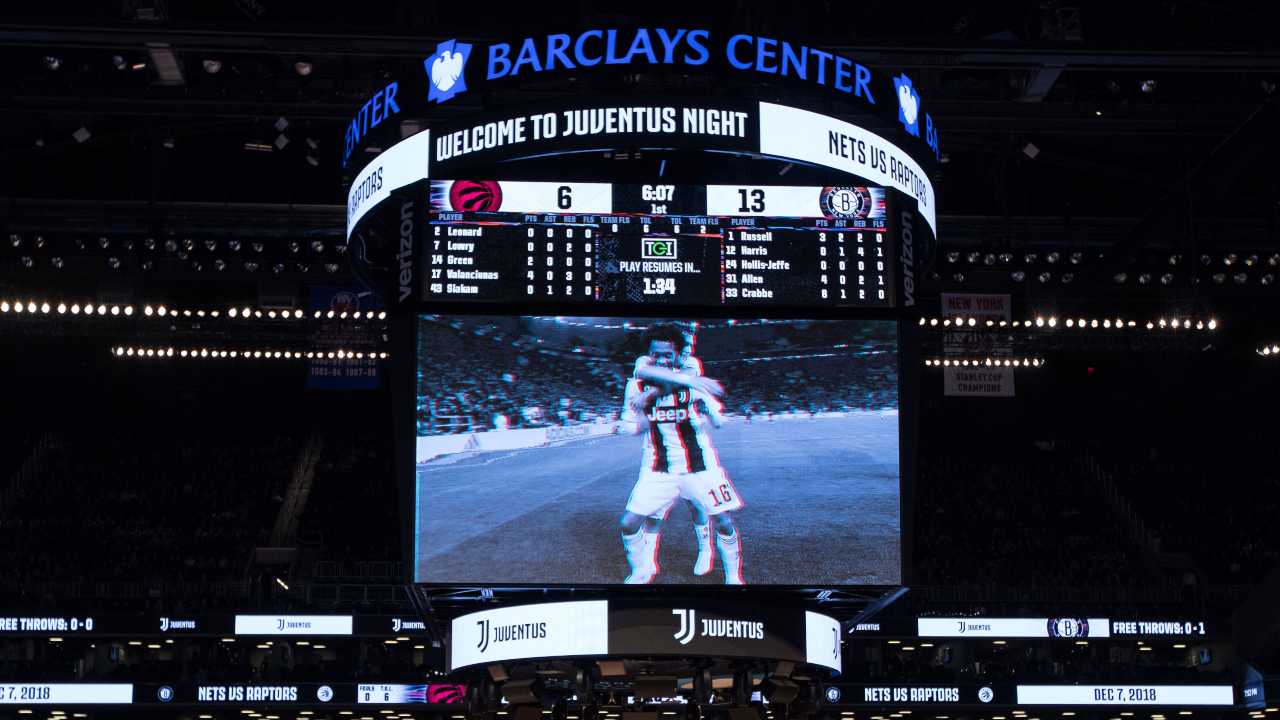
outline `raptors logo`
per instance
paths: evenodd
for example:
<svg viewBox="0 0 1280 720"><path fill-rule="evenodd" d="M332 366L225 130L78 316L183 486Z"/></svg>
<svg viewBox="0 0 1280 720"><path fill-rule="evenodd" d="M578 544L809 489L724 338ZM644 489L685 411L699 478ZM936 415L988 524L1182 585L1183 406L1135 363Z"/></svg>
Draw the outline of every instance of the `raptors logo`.
<svg viewBox="0 0 1280 720"><path fill-rule="evenodd" d="M464 212L494 212L500 210L502 203L502 192L499 183L495 181L457 180L452 183L449 192L449 204L452 210Z"/></svg>
<svg viewBox="0 0 1280 720"><path fill-rule="evenodd" d="M426 703L431 704L453 704L460 703L464 700L466 692L466 686L458 684L432 684L427 686L426 695Z"/></svg>

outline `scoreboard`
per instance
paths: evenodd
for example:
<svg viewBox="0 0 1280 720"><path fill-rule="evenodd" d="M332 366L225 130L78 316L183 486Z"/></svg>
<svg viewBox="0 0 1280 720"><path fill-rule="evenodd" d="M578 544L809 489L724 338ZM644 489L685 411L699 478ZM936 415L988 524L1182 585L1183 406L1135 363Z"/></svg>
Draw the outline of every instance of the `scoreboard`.
<svg viewBox="0 0 1280 720"><path fill-rule="evenodd" d="M431 180L430 211L422 256L421 300L433 302L608 304L885 308L893 306L895 268L884 188L867 186L693 185L473 180Z"/></svg>

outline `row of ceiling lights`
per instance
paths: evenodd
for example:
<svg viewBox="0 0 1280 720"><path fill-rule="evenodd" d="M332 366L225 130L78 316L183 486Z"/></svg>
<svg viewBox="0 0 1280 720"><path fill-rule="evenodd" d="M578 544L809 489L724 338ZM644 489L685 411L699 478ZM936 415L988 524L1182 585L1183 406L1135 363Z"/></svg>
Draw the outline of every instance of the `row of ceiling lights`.
<svg viewBox="0 0 1280 720"><path fill-rule="evenodd" d="M1232 268L1238 264L1243 268L1261 267L1264 263L1267 268L1280 268L1280 253L1273 253L1264 258L1255 253L1243 257L1233 251L1218 258L1205 254L1200 256L1200 263L1207 268L1219 261L1226 268ZM950 251L945 255L948 263L959 264L962 258L972 265L994 266L998 263L1004 265L1013 264L1018 258L1011 252L1002 253L970 251L963 255L958 251ZM1119 271L1111 277L1116 284L1125 284L1132 278L1140 285L1150 285L1158 281L1162 285L1170 285L1176 280L1177 274L1168 271L1158 274L1149 270L1139 272ZM1085 253L1076 251L1065 254L1059 251L1044 253L1043 260L1052 265L1060 263L1078 265L1086 261ZM1240 286L1249 282L1250 274L1241 269L1229 274L1225 270L1209 274L1209 279L1216 284L1225 284L1228 278ZM1029 276L1028 271L1023 269L1010 270L1010 279L1019 283L1024 282ZM1051 282L1055 277L1052 271L1045 269L1031 276L1042 283ZM1029 252L1021 256L1026 265L1034 265L1040 261L1041 253ZM1275 272L1268 272L1258 277L1260 284L1266 286L1274 284L1276 280ZM1063 271L1056 277L1064 284L1069 284L1075 280L1075 272ZM1183 262L1183 255L1172 254L1167 257L1167 264L1175 268ZM967 276L958 269L950 274L951 281L963 283Z"/></svg>
<svg viewBox="0 0 1280 720"><path fill-rule="evenodd" d="M172 238L160 242L149 236L138 243L131 239L121 241L118 247L127 252L135 252L140 244L144 250L153 251L160 247L184 261L189 261L193 270L201 271L208 267L220 272L228 269L235 260L216 257L210 259L191 255L201 247L210 252L218 251L218 240L206 239L201 244L190 238L179 240ZM327 249L323 240L313 240L306 244L293 239L283 246L292 255L299 255L304 247L309 247L314 254L321 255ZM43 249L48 245L43 235L34 236L28 243L20 234L10 234L10 247L20 250L26 245L34 249ZM261 241L244 242L234 239L226 241L227 250L236 254L245 246L257 253L263 253L266 245ZM39 264L35 255L29 252L19 256L18 261L23 268L32 269ZM105 259L108 269L118 270L125 264L120 254L112 254ZM64 268L67 262L63 254L49 256L48 266L56 270ZM259 260L250 258L243 261L242 266L246 272L256 272L262 265ZM342 266L339 262L329 261L320 266L330 274L338 273ZM104 235L97 239L98 248L109 252L113 242ZM285 272L288 266L278 258L270 268L276 275ZM155 262L151 256L145 256L139 266L143 270L154 270ZM294 262L294 269L301 273L308 273L311 266L307 263L300 260ZM335 254L344 255L347 249L346 244L336 243L332 247ZM89 250L89 245L82 239L76 238L76 250Z"/></svg>
<svg viewBox="0 0 1280 720"><path fill-rule="evenodd" d="M1060 321L1056 315L1045 316L1041 315L1024 321L1015 320L1011 321L959 316L953 318L921 317L918 324L926 327L964 330L984 328L1042 328L1057 329L1060 325L1068 329L1137 329L1140 325L1139 321L1120 318L1078 318L1068 317ZM1204 319L1198 318L1161 318L1150 320L1141 325L1147 330L1215 330L1220 326L1215 318Z"/></svg>
<svg viewBox="0 0 1280 720"><path fill-rule="evenodd" d="M139 71L147 68L147 63L140 61L130 61L120 55L113 55L110 62L114 68L120 71L128 70ZM201 66L207 74L216 75L222 71L225 63L220 58L210 57L202 59ZM60 71L64 66L64 62L61 56L51 54L43 56L42 63L45 68L52 72ZM315 69L312 60L300 59L294 62L293 67L296 74L301 77L310 76Z"/></svg>
<svg viewBox="0 0 1280 720"><path fill-rule="evenodd" d="M190 259L190 268L200 273L208 267L217 272L222 272L233 266L221 258L216 258L206 266L205 261L198 259ZM106 267L111 270L120 270L125 264L119 257L113 256L106 259ZM49 267L55 270L61 270L67 265L63 256L52 256L49 261ZM19 258L20 265L26 269L35 269L37 265L36 259L28 255L24 255ZM257 272L262 265L255 261L250 260L242 262L243 271L251 273ZM330 262L321 266L327 274L336 274L342 269L340 263ZM310 273L311 265L301 262L295 262L292 270L302 274ZM278 276L290 269L284 262L277 262L269 269ZM143 271L155 270L155 260L147 259L137 265Z"/></svg>
<svg viewBox="0 0 1280 720"><path fill-rule="evenodd" d="M175 349L171 347L122 346L112 347L111 354L118 358L159 358L164 359L176 357L182 359L257 359L272 360L279 359L290 360L313 359L362 360L389 359L389 352L375 352L353 351L344 349L315 351L260 349L235 349L229 350L218 348L210 349L206 347Z"/></svg>
<svg viewBox="0 0 1280 720"><path fill-rule="evenodd" d="M1045 361L1039 358L1018 358L996 357L974 358L946 357L944 358L928 358L924 360L925 367L1002 367L1025 368L1038 368L1044 365Z"/></svg>
<svg viewBox="0 0 1280 720"><path fill-rule="evenodd" d="M1007 251L998 253L972 250L965 253L953 250L946 253L947 262L954 264L959 263L962 258L972 265L992 266L997 264L1010 265L1019 258L1014 254ZM1064 252L1053 250L1042 254L1038 252L1026 252L1020 257L1027 266L1037 264L1041 259L1048 264L1067 263L1074 265L1080 265L1086 261L1086 253L1079 251ZM1230 267L1241 261L1246 267L1253 267L1263 262L1272 267L1280 267L1280 253L1272 253L1264 258L1255 252L1243 257L1238 252L1229 252L1216 259L1225 266ZM1172 267L1180 266L1184 259L1181 254L1175 253L1167 256L1167 264ZM1201 254L1200 259L1201 265L1208 267L1215 263L1215 257L1208 254Z"/></svg>
<svg viewBox="0 0 1280 720"><path fill-rule="evenodd" d="M168 238L162 242L153 237L146 237L139 240L128 238L120 239L117 246L127 251L134 251L140 248L151 251L162 249L171 253L176 253L181 249L191 253L202 248L213 253L219 249L219 241L211 238L200 241L187 237L180 240L176 238ZM37 249L45 248L49 244L44 235L36 234L29 238L19 233L10 233L9 238L9 245L16 250L25 246ZM288 241L285 247L291 254L298 254L305 248L309 248L314 254L323 254L328 246L322 239L314 239L305 243L296 239ZM226 249L231 252L238 252L244 249L250 249L257 253L265 252L266 244L262 241L244 241L232 238L226 241ZM113 246L113 241L109 236L99 235L94 243L99 249L108 250ZM339 255L346 253L347 245L341 242L333 242L332 250ZM79 250L89 249L89 244L81 237L76 237L74 242Z"/></svg>
<svg viewBox="0 0 1280 720"><path fill-rule="evenodd" d="M29 300L0 300L0 314L56 315L131 317L137 313L133 305L76 303ZM240 308L234 306L225 311L226 316L233 319L302 320L306 313L300 309L252 308L247 306ZM174 317L221 318L224 312L216 309L172 309L164 305L144 305L141 316L159 318ZM365 320L384 320L388 317L386 311L339 311L331 310L313 310L312 319Z"/></svg>
<svg viewBox="0 0 1280 720"><path fill-rule="evenodd" d="M1177 274L1168 271L1157 276L1149 272L1143 272L1135 275L1122 271L1115 274L1112 278L1116 284L1125 285L1131 277L1135 278L1138 285L1150 285L1158 280L1161 285L1171 285L1177 278ZM1215 272L1208 277L1214 284L1224 285L1229 277L1236 285L1246 285L1251 277L1247 272L1239 271L1229 275L1224 272ZM1275 284L1276 274L1271 271L1258 276L1259 285L1268 286ZM1010 272L1009 278L1016 283L1025 282L1028 276L1026 271L1019 269ZM1042 284L1051 282L1054 278L1052 271L1044 270L1033 276ZM1057 276L1061 284L1071 284L1075 279L1075 272L1064 272ZM957 270L949 276L954 283L964 283L967 275ZM1192 279L1199 282L1199 275Z"/></svg>

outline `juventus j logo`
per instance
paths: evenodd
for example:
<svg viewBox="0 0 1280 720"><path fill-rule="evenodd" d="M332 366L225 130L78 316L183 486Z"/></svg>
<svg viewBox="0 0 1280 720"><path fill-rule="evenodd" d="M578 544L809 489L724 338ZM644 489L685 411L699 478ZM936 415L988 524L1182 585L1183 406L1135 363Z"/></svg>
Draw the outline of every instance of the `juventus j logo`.
<svg viewBox="0 0 1280 720"><path fill-rule="evenodd" d="M680 617L680 623L679 630L672 636L682 645L687 645L696 635L696 611L692 609L673 609L672 613Z"/></svg>
<svg viewBox="0 0 1280 720"><path fill-rule="evenodd" d="M475 622L480 629L480 638L477 647L480 653L484 653L487 649L489 642L489 632L490 620L480 620Z"/></svg>
<svg viewBox="0 0 1280 720"><path fill-rule="evenodd" d="M392 618L392 632L399 632L401 629L401 620L398 618Z"/></svg>
<svg viewBox="0 0 1280 720"><path fill-rule="evenodd" d="M160 617L160 628L162 632L166 632L169 628L169 617Z"/></svg>
<svg viewBox="0 0 1280 720"><path fill-rule="evenodd" d="M285 627L285 618L281 617L276 620L277 631L283 631Z"/></svg>

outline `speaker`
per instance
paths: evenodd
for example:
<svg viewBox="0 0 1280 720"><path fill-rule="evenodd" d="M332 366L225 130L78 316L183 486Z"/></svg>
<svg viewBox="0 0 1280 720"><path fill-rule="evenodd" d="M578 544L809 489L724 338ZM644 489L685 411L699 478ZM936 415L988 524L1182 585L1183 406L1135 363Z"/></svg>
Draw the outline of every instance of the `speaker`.
<svg viewBox="0 0 1280 720"><path fill-rule="evenodd" d="M763 695L770 704L780 704L785 705L790 703L799 695L799 685L785 678L771 677L765 681L762 687Z"/></svg>
<svg viewBox="0 0 1280 720"><path fill-rule="evenodd" d="M627 674L624 661L620 660L600 660L596 662L601 676L606 678L613 677L625 677Z"/></svg>
<svg viewBox="0 0 1280 720"><path fill-rule="evenodd" d="M502 694L511 705L540 705L536 684L537 679L526 679L524 680L508 680L502 687Z"/></svg>
<svg viewBox="0 0 1280 720"><path fill-rule="evenodd" d="M676 678L672 676L638 676L633 681L633 694L638 699L672 697L676 696Z"/></svg>

